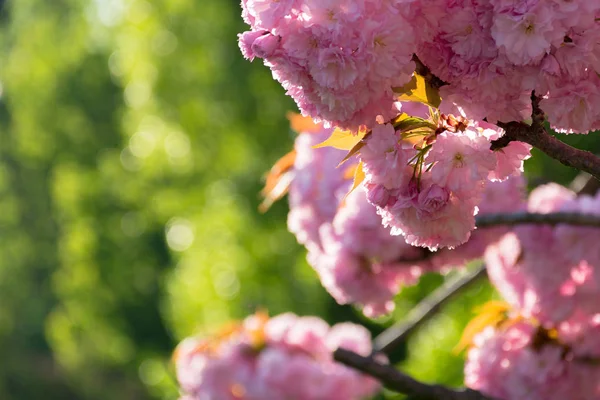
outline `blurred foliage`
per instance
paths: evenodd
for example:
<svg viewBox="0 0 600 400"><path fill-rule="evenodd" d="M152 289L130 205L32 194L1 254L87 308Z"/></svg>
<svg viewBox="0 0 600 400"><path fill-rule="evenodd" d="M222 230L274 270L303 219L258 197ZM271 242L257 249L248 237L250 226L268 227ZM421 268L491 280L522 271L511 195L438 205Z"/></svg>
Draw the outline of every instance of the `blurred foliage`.
<svg viewBox="0 0 600 400"><path fill-rule="evenodd" d="M401 294L394 317L370 323L349 307L338 307L323 290L305 260L305 254L285 228L286 206L282 201L263 216L257 212L261 175L293 142L284 113L296 107L262 64L243 61L236 44L236 34L244 29L237 0L0 0L0 83L0 311L0 399L174 399L177 393L169 358L176 343L185 336L215 329L226 320L242 317L262 306L274 314L286 311L323 316L331 322L353 319L368 324L375 332L394 322L444 279L432 274ZM492 296L489 285L481 284L450 305L415 335L397 357L409 371L426 380L460 385L462 377L462 357L450 354L475 305ZM529 164L533 179L541 182L559 170L561 182L567 182L573 173L538 156Z"/></svg>

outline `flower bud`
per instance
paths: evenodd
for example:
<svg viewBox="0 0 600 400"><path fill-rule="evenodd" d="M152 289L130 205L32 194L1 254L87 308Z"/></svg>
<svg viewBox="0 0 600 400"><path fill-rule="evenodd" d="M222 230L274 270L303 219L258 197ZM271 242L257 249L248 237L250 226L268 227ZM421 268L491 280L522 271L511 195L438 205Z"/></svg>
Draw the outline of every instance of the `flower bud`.
<svg viewBox="0 0 600 400"><path fill-rule="evenodd" d="M251 47L251 49L256 57L263 58L268 58L272 56L279 46L280 38L279 36L276 36L270 33L267 33L255 39Z"/></svg>
<svg viewBox="0 0 600 400"><path fill-rule="evenodd" d="M252 46L256 39L268 33L264 31L247 31L238 35L238 43L243 56L250 61L252 61L256 55L253 50Z"/></svg>
<svg viewBox="0 0 600 400"><path fill-rule="evenodd" d="M378 184L369 184L366 186L367 192L367 200L372 204L379 207L384 208L387 204L390 197L389 191L382 185Z"/></svg>
<svg viewBox="0 0 600 400"><path fill-rule="evenodd" d="M420 192L418 198L418 206L420 213L424 213L426 215L430 215L435 213L442 209L449 201L449 191L446 189L435 184L432 185Z"/></svg>

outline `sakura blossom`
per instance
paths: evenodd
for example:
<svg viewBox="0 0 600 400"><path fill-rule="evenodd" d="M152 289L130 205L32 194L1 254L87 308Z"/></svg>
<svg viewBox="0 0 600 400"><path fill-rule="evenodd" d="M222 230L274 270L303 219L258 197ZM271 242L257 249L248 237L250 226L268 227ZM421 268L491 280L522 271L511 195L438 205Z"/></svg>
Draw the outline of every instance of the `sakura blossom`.
<svg viewBox="0 0 600 400"><path fill-rule="evenodd" d="M485 258L490 278L503 297L525 317L538 319L542 324L555 326L576 317L581 313L592 315L600 313L600 306L597 301L600 290L600 253L595 245L600 237L600 228L578 227L559 224L555 226L518 226L486 250ZM600 195L575 197L574 193L556 184L549 184L537 188L531 193L527 207L529 211L544 213L555 211L577 211L585 214L592 215L600 213ZM552 270L549 274L548 266L552 266Z"/></svg>
<svg viewBox="0 0 600 400"><path fill-rule="evenodd" d="M499 399L512 400L522 399L543 400L566 399L585 400L597 398L600 394L600 370L596 364L599 349L597 345L597 326L587 333L596 337L593 349L572 340L565 341L561 334L557 338L554 333L526 321L519 321L495 328L490 326L475 337L473 346L469 352L465 370L465 383L470 387L481 391L485 394Z"/></svg>
<svg viewBox="0 0 600 400"><path fill-rule="evenodd" d="M362 125L372 128L380 116L387 120L394 117L395 91L408 81L415 66L411 59L414 54L437 76L447 84L441 89L442 103L458 105L473 120L506 121L527 119L530 112L529 95L533 89L546 100L548 118L556 129L569 133L585 133L598 127L600 114L596 95L600 82L595 76L600 68L598 49L600 4L596 1L463 1L438 0L432 1L390 1L360 0L328 1L295 0L281 1L243 0L242 5L244 19L252 29L240 35L240 46L246 59L261 58L294 99L303 113L327 124L356 129ZM571 113L562 112L561 98L568 98L567 92L578 95L582 100ZM584 87L577 82L587 82Z"/></svg>
<svg viewBox="0 0 600 400"><path fill-rule="evenodd" d="M340 346L367 356L371 351L371 335L364 327L350 323L342 323L330 327L326 322L316 317L300 317L289 313L270 318L261 312L248 317L241 323L235 325L228 331L214 337L191 337L184 340L174 354L177 376L182 392L180 399L197 399L233 400L242 398L252 400L293 398L300 400L360 400L374 395L381 388L377 381L334 361L331 353Z"/></svg>

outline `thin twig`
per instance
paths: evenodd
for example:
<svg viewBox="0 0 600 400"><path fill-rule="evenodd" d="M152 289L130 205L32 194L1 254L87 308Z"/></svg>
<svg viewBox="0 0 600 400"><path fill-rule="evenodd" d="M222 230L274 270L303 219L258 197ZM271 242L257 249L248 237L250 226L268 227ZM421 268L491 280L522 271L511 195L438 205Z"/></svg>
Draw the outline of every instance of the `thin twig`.
<svg viewBox="0 0 600 400"><path fill-rule="evenodd" d="M577 193L577 195L595 195L600 188L600 180L596 179L586 172L580 172L574 179L569 186L570 189Z"/></svg>
<svg viewBox="0 0 600 400"><path fill-rule="evenodd" d="M541 224L550 225L565 224L586 227L600 227L600 215L588 214L584 214L577 212L558 212L542 214L540 213L516 212L514 213L494 213L484 214L476 218L476 227L481 228L492 227L502 225L506 225L510 226L524 224Z"/></svg>
<svg viewBox="0 0 600 400"><path fill-rule="evenodd" d="M473 270L451 279L434 291L409 312L408 316L383 332L374 339L374 351L389 354L402 343L418 328L441 308L472 283L485 276L485 265ZM561 212L542 214L523 212L505 213L484 214L477 217L477 228L484 228L505 225L510 226L520 224L545 224L550 225L565 224L589 227L600 227L600 216L573 212Z"/></svg>
<svg viewBox="0 0 600 400"><path fill-rule="evenodd" d="M334 352L334 356L335 360L378 379L384 386L392 390L411 396L415 396L422 400L494 400L477 391L470 389L455 389L440 385L423 383L402 372L397 370L391 366L379 362L373 357L365 357L348 350L340 348Z"/></svg>
<svg viewBox="0 0 600 400"><path fill-rule="evenodd" d="M485 266L483 265L478 268L450 279L431 293L409 312L406 318L387 329L374 339L374 351L388 354L404 342L410 335L433 315L443 306L450 301L464 289L480 279L486 276Z"/></svg>

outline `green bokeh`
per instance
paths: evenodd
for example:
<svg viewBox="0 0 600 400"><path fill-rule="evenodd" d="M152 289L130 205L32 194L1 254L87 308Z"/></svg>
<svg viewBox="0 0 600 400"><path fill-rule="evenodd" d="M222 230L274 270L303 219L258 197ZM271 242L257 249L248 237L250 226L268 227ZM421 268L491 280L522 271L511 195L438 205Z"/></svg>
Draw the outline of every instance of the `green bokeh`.
<svg viewBox="0 0 600 400"><path fill-rule="evenodd" d="M264 215L257 212L262 174L294 141L284 114L296 107L260 62L249 63L240 56L235 35L244 30L238 0L0 0L0 236L0 400L44 399L174 399L178 395L169 358L176 343L187 335L216 329L223 322L244 316L263 306L273 314L286 311L322 316L332 323L345 320L363 321L376 332L393 322L390 318L370 323L349 307L338 307L324 291L305 261L305 253L285 227L287 208L283 201ZM493 295L488 285L484 284L467 292L418 332L399 355L405 368L424 380L461 385L463 359L450 353L475 305ZM397 320L444 279L432 274L398 298ZM554 173L561 182L568 182L574 173L540 156L529 163L532 181L543 182ZM587 137L572 137L579 146L590 145Z"/></svg>

